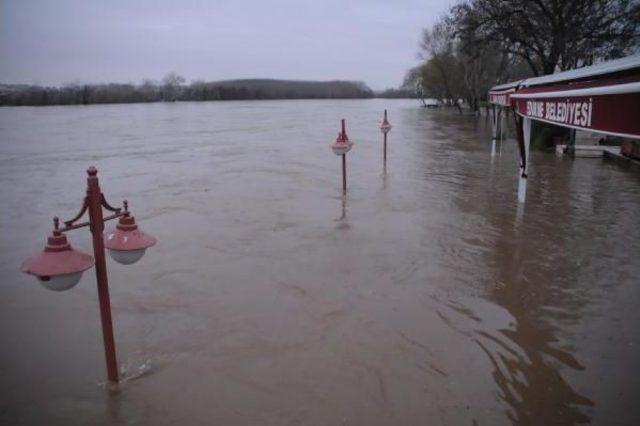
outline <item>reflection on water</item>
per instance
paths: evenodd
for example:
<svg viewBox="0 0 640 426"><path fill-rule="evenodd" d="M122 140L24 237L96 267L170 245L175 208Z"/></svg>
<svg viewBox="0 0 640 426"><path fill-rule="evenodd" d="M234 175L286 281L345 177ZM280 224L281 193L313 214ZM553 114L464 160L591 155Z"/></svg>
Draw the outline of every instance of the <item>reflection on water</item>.
<svg viewBox="0 0 640 426"><path fill-rule="evenodd" d="M499 347L493 350L478 340L478 344L491 360L494 367L494 379L500 390L499 396L512 407L506 414L515 424L550 424L554 423L569 424L584 423L589 421L590 417L581 412L581 406L594 406L592 401L576 392L562 377L554 365L544 362L544 355L552 357L554 361L579 370L584 369L569 353L548 347L549 343L555 341L552 335L538 335L538 330L523 331L521 326L514 331L503 330L504 337L522 348L526 356L522 356L498 339L487 333L484 337Z"/></svg>
<svg viewBox="0 0 640 426"><path fill-rule="evenodd" d="M341 213L340 217L336 220L340 223L337 226L338 229L349 229L349 225L347 217L347 195L348 194L344 193L343 194L340 198L341 204Z"/></svg>
<svg viewBox="0 0 640 426"><path fill-rule="evenodd" d="M567 350L557 347L559 339L555 336L556 330L548 323L549 316L539 313L540 309L545 303L564 304L562 296L556 295L561 299L550 302L544 292L548 290L522 276L524 272L516 266L528 263L522 256L531 256L530 252L518 247L514 250L501 252L498 261L504 267L497 271L498 283L492 290L490 298L508 311L513 318L508 328L501 328L491 331L478 330L476 341L489 358L494 368L493 377L499 388L498 396L510 406L507 415L514 424L576 424L588 422L591 418L582 408L594 406L594 402L574 389L571 383L563 378L563 370L583 371L585 367ZM514 280L520 274L521 280ZM518 216L522 208L518 206ZM522 221L520 216L515 220ZM518 232L521 228L513 228Z"/></svg>
<svg viewBox="0 0 640 426"><path fill-rule="evenodd" d="M580 424L594 420L594 408L600 404L597 400L598 381L603 378L583 379L590 376L589 367L580 361L580 345L575 339L582 334L573 330L577 325L590 334L592 330L594 310L598 311L603 287L609 291L613 286L628 287L622 291L639 295L629 280L618 281L615 277L627 277L630 270L638 271L638 262L633 262L630 253L622 249L626 244L637 245L638 230L632 226L628 215L635 217L639 212L632 203L638 203L637 176L621 177L632 185L621 192L607 186L611 184L610 174L618 172L599 162L574 164L546 158L540 153L531 184L535 192L532 206L515 202L515 191L512 194L513 205L501 203L503 197L510 195L501 187L505 178L504 164L492 158L488 171L490 188L472 181L477 168L473 161L459 161L463 170L457 174L442 172L451 188L466 188L456 195L458 209L480 217L482 222L472 229L475 236L467 241L481 251L487 269L487 277L478 277L478 281L484 281L485 298L504 308L510 317L503 324L496 324L494 312L480 308L479 301L458 297L456 302L447 302L447 314L439 311L442 320L455 330L473 340L489 358L498 398L507 404L506 416L513 424ZM610 339L600 340L582 336L578 340L592 340L590 350L609 352L619 350L617 357L623 356L626 344L616 350ZM606 410L624 423L639 418L636 412ZM429 177L439 175L438 170L444 169L432 161ZM476 269L478 266L471 258L462 260L459 270L467 261ZM625 409L634 411L627 393ZM597 412L596 423L608 417ZM612 219L624 217L623 223L614 223ZM465 124L459 124L454 127L465 131ZM607 199L614 201L605 209ZM469 156L478 159L474 152ZM570 379L582 376L574 382Z"/></svg>
<svg viewBox="0 0 640 426"><path fill-rule="evenodd" d="M152 424L583 424L640 424L640 410L635 402L640 386L640 321L638 276L640 180L633 174L597 160L569 160L533 152L526 204L517 203L517 154L513 140L500 141L491 157L490 123L485 118L423 109L410 100L355 100L341 101L223 102L0 109L0 222L0 331L5 344L0 347L0 422L10 424L129 423ZM50 215L72 215L84 190L84 170L91 164L97 165L107 199L129 199L139 222L160 241L134 268L108 264L119 359L131 378L112 396L96 385L105 378L94 278L88 273L74 291L51 295L17 270L21 260L39 248L49 228ZM326 147L333 140L334 122L346 117L355 146L349 155L349 191L342 195L334 156ZM378 120L385 107L394 115L393 153L383 165ZM69 236L76 247L90 252L90 236L80 231Z"/></svg>

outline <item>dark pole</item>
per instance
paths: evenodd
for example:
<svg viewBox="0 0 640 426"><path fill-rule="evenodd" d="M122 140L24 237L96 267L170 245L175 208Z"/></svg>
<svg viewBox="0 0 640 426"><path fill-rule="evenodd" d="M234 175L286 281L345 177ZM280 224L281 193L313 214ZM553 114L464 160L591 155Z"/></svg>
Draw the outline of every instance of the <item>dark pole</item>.
<svg viewBox="0 0 640 426"><path fill-rule="evenodd" d="M385 131L384 135L383 152L383 160L384 164L386 164L387 156L387 134Z"/></svg>
<svg viewBox="0 0 640 426"><path fill-rule="evenodd" d="M342 155L342 166L343 188L343 193L346 193L347 187L346 166L346 153ZM341 121L341 137L343 140L347 140L346 131L345 121L343 118Z"/></svg>
<svg viewBox="0 0 640 426"><path fill-rule="evenodd" d="M496 108L495 104L492 104L492 118L491 116L492 124L492 140L494 141L496 140L497 132L497 119Z"/></svg>
<svg viewBox="0 0 640 426"><path fill-rule="evenodd" d="M386 166L387 154L387 139L388 127L383 130L383 165ZM385 108L384 113L383 126L388 126L387 114L387 110Z"/></svg>
<svg viewBox="0 0 640 426"><path fill-rule="evenodd" d="M102 210L102 194L98 182L97 171L94 167L90 167L87 171L88 176L87 181L87 192L90 229L92 234L98 292L106 360L108 376L109 382L117 384L119 380L113 331L106 265L104 242L103 238L104 224Z"/></svg>
<svg viewBox="0 0 640 426"><path fill-rule="evenodd" d="M570 129L570 135L567 148L567 151L571 159L575 159L575 150L576 130L574 129Z"/></svg>
<svg viewBox="0 0 640 426"><path fill-rule="evenodd" d="M347 193L346 192L347 188L346 166L346 154L342 154L342 174L343 192Z"/></svg>
<svg viewBox="0 0 640 426"><path fill-rule="evenodd" d="M526 152L524 140L523 125L523 118L517 115L515 115L516 134L518 147L520 155L520 159L521 177L526 177L525 173L527 160L526 156Z"/></svg>

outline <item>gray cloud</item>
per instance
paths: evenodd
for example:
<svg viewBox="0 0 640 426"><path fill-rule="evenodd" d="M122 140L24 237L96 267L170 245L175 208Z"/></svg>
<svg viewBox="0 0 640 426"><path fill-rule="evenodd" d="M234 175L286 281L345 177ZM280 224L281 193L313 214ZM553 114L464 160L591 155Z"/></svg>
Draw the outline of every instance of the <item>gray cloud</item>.
<svg viewBox="0 0 640 426"><path fill-rule="evenodd" d="M77 81L93 83L104 82L138 82L146 78L158 80L169 71L176 71L189 79L213 80L260 77L295 79L345 79L362 80L377 89L399 85L406 70L417 63L416 52L421 29L446 11L453 0L420 1L416 0L384 1L369 0L263 1L255 0L181 1L155 0L127 1L13 0L0 3L0 82L13 83L59 84Z"/></svg>

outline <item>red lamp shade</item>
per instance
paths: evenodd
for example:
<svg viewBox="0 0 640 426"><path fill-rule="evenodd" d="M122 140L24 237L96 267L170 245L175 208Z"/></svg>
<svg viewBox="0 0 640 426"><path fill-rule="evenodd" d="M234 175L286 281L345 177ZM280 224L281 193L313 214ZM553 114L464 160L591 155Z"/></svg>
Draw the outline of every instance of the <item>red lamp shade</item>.
<svg viewBox="0 0 640 426"><path fill-rule="evenodd" d="M72 249L65 235L55 229L49 238L43 251L25 261L21 266L21 270L26 273L36 276L41 284L46 288L55 291L62 291L67 290L77 285L84 271L90 268L94 265L94 259L88 254Z"/></svg>
<svg viewBox="0 0 640 426"><path fill-rule="evenodd" d="M385 110L384 113L384 118L382 124L380 125L380 129L383 134L384 134L388 133L391 129L392 127L388 121L387 118L387 110Z"/></svg>
<svg viewBox="0 0 640 426"><path fill-rule="evenodd" d="M346 133L345 126L345 120L343 119L341 123L342 127L341 132L339 132L336 141L331 146L332 151L337 155L343 155L350 151L353 145L353 144L349 139Z"/></svg>
<svg viewBox="0 0 640 426"><path fill-rule="evenodd" d="M145 254L146 249L156 244L157 240L151 236L138 229L134 218L125 210L125 215L120 218L115 230L105 235L105 247L109 250L109 254L116 262L127 265L137 262Z"/></svg>

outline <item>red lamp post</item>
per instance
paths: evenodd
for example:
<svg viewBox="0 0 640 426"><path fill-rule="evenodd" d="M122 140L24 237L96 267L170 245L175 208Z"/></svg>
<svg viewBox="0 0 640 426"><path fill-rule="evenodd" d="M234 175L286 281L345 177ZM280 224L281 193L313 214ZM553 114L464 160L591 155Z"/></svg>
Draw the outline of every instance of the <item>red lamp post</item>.
<svg viewBox="0 0 640 426"><path fill-rule="evenodd" d="M387 154L387 133L391 130L392 126L390 124L387 119L387 111L385 108L384 113L384 117L383 121L380 126L380 129L383 134L384 139L383 152L383 161L386 166Z"/></svg>
<svg viewBox="0 0 640 426"><path fill-rule="evenodd" d="M349 139L346 133L345 125L345 121L343 118L341 121L341 132L339 132L336 141L330 146L335 155L342 156L342 174L343 192L346 192L347 187L346 166L346 153L350 151L353 145L353 144Z"/></svg>
<svg viewBox="0 0 640 426"><path fill-rule="evenodd" d="M111 257L117 262L130 265L140 259L148 248L156 244L156 239L139 230L128 210L127 201L124 201L124 208L115 208L108 204L100 189L97 176L97 170L91 166L87 171L87 193L80 211L73 219L64 222L65 226L60 229L58 217L54 217L54 229L43 251L25 261L21 267L21 271L35 276L45 288L56 291L63 291L72 288L79 282L83 272L95 264L102 327L108 376L110 383L117 384L119 380L113 331L106 265L105 247L109 249ZM64 232L88 226L91 230L95 260L88 254L72 249ZM103 236L105 221L120 218L116 230ZM77 223L88 211L89 221ZM103 208L113 214L103 217Z"/></svg>

